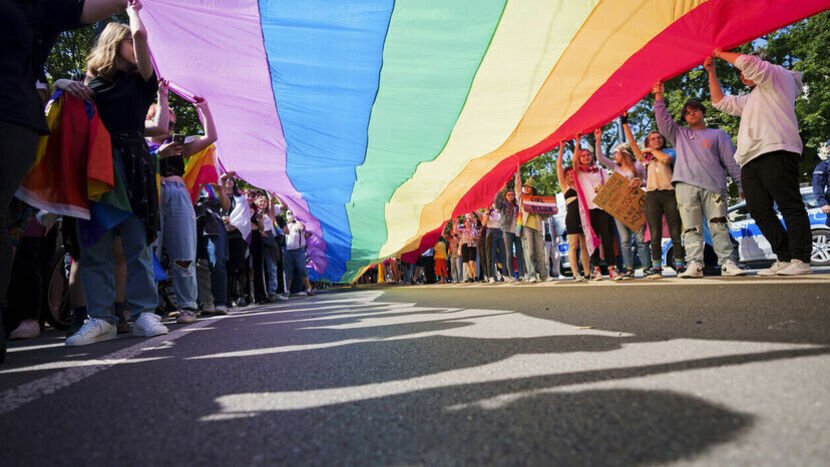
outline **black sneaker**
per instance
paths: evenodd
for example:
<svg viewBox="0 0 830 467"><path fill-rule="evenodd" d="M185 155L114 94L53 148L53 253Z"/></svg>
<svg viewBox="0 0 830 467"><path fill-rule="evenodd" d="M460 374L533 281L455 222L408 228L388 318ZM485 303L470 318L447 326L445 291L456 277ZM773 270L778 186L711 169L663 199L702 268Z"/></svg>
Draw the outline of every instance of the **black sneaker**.
<svg viewBox="0 0 830 467"><path fill-rule="evenodd" d="M635 275L633 270L629 268L627 268L625 272L624 272L622 276L622 280L631 280L635 278Z"/></svg>
<svg viewBox="0 0 830 467"><path fill-rule="evenodd" d="M647 279L656 280L662 279L662 269L660 268L652 268L650 274L646 276Z"/></svg>

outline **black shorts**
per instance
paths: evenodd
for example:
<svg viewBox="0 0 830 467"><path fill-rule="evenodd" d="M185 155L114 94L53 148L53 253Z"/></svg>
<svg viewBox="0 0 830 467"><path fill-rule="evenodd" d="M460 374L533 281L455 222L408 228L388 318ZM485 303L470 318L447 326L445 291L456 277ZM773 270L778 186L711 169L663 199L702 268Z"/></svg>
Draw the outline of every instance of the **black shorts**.
<svg viewBox="0 0 830 467"><path fill-rule="evenodd" d="M583 231L581 222L581 218L578 206L578 201L573 201L567 205L566 220L566 234L583 234Z"/></svg>
<svg viewBox="0 0 830 467"><path fill-rule="evenodd" d="M470 246L466 245L462 245L462 254L461 252L463 262L476 261L477 253L477 248Z"/></svg>

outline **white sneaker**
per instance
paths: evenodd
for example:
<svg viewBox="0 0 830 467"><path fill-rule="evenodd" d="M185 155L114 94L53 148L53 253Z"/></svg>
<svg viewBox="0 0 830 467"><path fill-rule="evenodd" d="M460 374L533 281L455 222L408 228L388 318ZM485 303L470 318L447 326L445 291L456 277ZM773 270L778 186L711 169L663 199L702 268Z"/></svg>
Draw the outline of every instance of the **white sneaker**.
<svg viewBox="0 0 830 467"><path fill-rule="evenodd" d="M277 294L277 299L281 301L285 301L289 300L289 297L287 295L281 294Z"/></svg>
<svg viewBox="0 0 830 467"><path fill-rule="evenodd" d="M538 282L537 278L534 276L532 276L527 279L528 284L529 283L534 283Z"/></svg>
<svg viewBox="0 0 830 467"><path fill-rule="evenodd" d="M777 275L787 276L791 276L812 274L812 270L809 264L797 259L793 259L788 266L778 271Z"/></svg>
<svg viewBox="0 0 830 467"><path fill-rule="evenodd" d="M37 338L40 334L40 326L37 320L31 319L25 319L10 333L9 338L11 340Z"/></svg>
<svg viewBox="0 0 830 467"><path fill-rule="evenodd" d="M301 296L305 296L309 295L304 291L302 291L297 293L294 295Z"/></svg>
<svg viewBox="0 0 830 467"><path fill-rule="evenodd" d="M495 278L491 276L491 277L488 278L488 283L493 284L491 283L495 283Z"/></svg>
<svg viewBox="0 0 830 467"><path fill-rule="evenodd" d="M687 268L685 272L681 273L678 277L683 278L699 278L703 277L703 267L697 261L692 261L687 264Z"/></svg>
<svg viewBox="0 0 830 467"><path fill-rule="evenodd" d="M133 335L139 337L150 337L167 334L169 329L160 322L160 317L153 312L142 312L133 325Z"/></svg>
<svg viewBox="0 0 830 467"><path fill-rule="evenodd" d="M730 259L725 262L721 267L721 275L727 277L742 276L746 275L746 271L740 268L734 261Z"/></svg>
<svg viewBox="0 0 830 467"><path fill-rule="evenodd" d="M66 339L65 346L80 346L113 339L117 338L117 331L115 325L100 319L91 318L85 321L82 327L74 334Z"/></svg>
<svg viewBox="0 0 830 467"><path fill-rule="evenodd" d="M215 307L215 309L214 313L217 315L226 315L228 314L226 305L219 305Z"/></svg>
<svg viewBox="0 0 830 467"><path fill-rule="evenodd" d="M762 276L773 276L778 274L782 270L786 268L790 265L790 262L777 261L769 268L758 271L757 275Z"/></svg>
<svg viewBox="0 0 830 467"><path fill-rule="evenodd" d="M550 276L544 280L546 281L544 282L552 282L558 279L554 278L556 277Z"/></svg>

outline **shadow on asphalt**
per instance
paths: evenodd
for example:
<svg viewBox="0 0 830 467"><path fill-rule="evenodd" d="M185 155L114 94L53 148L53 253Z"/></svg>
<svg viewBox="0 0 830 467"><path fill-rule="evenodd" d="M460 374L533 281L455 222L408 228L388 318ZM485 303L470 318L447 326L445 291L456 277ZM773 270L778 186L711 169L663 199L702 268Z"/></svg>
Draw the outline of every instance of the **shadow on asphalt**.
<svg viewBox="0 0 830 467"><path fill-rule="evenodd" d="M589 284L572 287L543 287L533 288L487 287L463 289L419 289L415 287L384 289L383 302L403 302L425 307L451 304L458 307L510 310L538 318L579 326L591 326L597 329L634 334L644 341L655 341L686 338L690 339L830 345L830 287L823 284L800 284L788 282L777 285L761 284L754 285L716 284L700 286L671 285L622 287L593 287Z"/></svg>
<svg viewBox="0 0 830 467"><path fill-rule="evenodd" d="M228 435L223 442L257 452L270 443L272 447L258 457L257 463L276 465L393 465L416 464L445 465L628 465L662 463L691 458L716 444L729 442L753 424L751 416L734 412L697 398L672 392L631 390L599 390L541 393L513 399L487 407L468 403L491 393L490 388L504 382L476 387L463 386L381 398L330 407L262 414L260 422L277 428L276 432L261 433L261 441L234 435L245 431L250 418L215 422ZM318 427L309 438L308 432L292 427Z"/></svg>
<svg viewBox="0 0 830 467"><path fill-rule="evenodd" d="M732 331L706 331L694 322L701 313L682 313L670 307L689 296L670 298L665 312L652 318L660 332L638 321L648 320L634 312L618 311L623 319L612 319L605 310L573 305L574 309L533 311L509 294L476 295L488 305L452 304L460 308L442 308L431 303L438 293L410 301L429 308L396 307L387 295L380 298L384 303L311 301L298 312L281 305L251 309L221 319L200 346L180 344L147 352L141 357L165 357L157 361L118 365L62 391L62 398L50 397L10 414L5 423L21 429L5 431L2 446L14 446L15 452L35 453L46 439L54 444L37 459L42 464L84 465L102 463L141 465L245 465L442 464L624 465L662 463L691 459L716 445L736 439L753 424L752 414L740 413L693 396L676 392L620 389L572 391L567 386L614 381L676 372L829 354L828 347L756 352L625 367L508 378L496 374L487 382L464 383L450 376L437 387L406 387L396 395L382 390L344 402L309 393L318 390L348 390L367 385L412 381L417 378L487 365L521 354L560 354L570 352L610 352L630 343L682 338L766 340L766 325L751 321ZM568 335L516 338L487 338L417 334L463 329L480 317L504 317L505 312L456 316L461 308L510 310L555 321L629 332L634 336ZM429 317L427 321L335 329L376 317ZM281 402L292 393L309 398L305 408L282 408ZM93 417L82 431L76 421L87 419L91 410L115 416ZM643 297L620 294L608 299L619 305ZM124 442L124 431L141 433L142 443ZM235 398L250 398L258 409L232 405ZM223 356L218 354L250 351L246 356ZM115 419L130 422L120 429L112 423ZM23 465L32 457L11 457ZM93 408L88 395L96 394ZM749 320L745 309L739 319Z"/></svg>

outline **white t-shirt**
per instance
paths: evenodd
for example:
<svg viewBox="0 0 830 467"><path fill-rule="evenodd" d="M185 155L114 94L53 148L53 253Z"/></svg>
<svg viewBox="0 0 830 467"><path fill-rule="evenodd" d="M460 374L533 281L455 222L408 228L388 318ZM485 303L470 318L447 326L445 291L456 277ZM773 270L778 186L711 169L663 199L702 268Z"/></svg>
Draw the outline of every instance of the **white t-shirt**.
<svg viewBox="0 0 830 467"><path fill-rule="evenodd" d="M499 210L493 207L489 215L488 214L487 227L489 229L500 229L500 222L501 214Z"/></svg>
<svg viewBox="0 0 830 467"><path fill-rule="evenodd" d="M791 71L749 55L741 55L735 62L736 67L740 69L746 78L757 84L749 94L742 96L725 96L719 103L712 104L715 108L728 114L741 117L737 140L737 149L734 155L735 160L741 167L760 155L781 150L801 155L803 147L794 108L795 99L802 91L801 73Z"/></svg>
<svg viewBox="0 0 830 467"><path fill-rule="evenodd" d="M602 169L598 169L595 171L579 171L578 174L581 190L585 198L588 209L600 209L593 201L597 194L594 189L595 186L603 184L606 179L605 175L602 171Z"/></svg>
<svg viewBox="0 0 830 467"><path fill-rule="evenodd" d="M301 222L295 220L287 224L288 232L286 235L286 250L292 250L299 249L305 247L305 228Z"/></svg>

